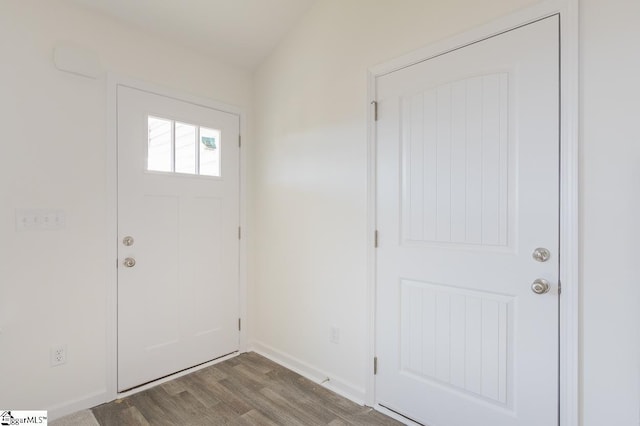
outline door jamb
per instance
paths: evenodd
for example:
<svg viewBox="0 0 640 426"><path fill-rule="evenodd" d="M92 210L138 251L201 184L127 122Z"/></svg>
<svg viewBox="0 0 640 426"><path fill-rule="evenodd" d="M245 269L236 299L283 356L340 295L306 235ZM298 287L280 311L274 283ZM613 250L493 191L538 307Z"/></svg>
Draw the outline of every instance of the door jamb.
<svg viewBox="0 0 640 426"><path fill-rule="evenodd" d="M224 103L145 82L114 73L108 73L106 81L107 99L107 157L106 184L107 188L106 259L107 269L106 290L106 385L105 402L117 399L120 395L117 390L117 266L117 227L117 95L117 86L124 86L153 93L202 106L238 115L240 125L239 132L243 139L239 154L239 211L240 215L239 222L242 229L239 251L239 314L242 321L242 327L239 336L239 353L247 351L247 278L246 274L248 229L247 224L246 200L247 188L246 165L247 141L246 115L243 109ZM196 369L208 366L211 362L195 368ZM127 394L134 393L130 390ZM187 374L184 372L177 375Z"/></svg>
<svg viewBox="0 0 640 426"><path fill-rule="evenodd" d="M374 112L372 104L376 99L376 78L429 59L439 55L551 15L560 16L560 204L560 281L562 285L562 292L559 302L559 426L578 426L580 419L580 390L579 373L580 369L579 334L579 188L579 0L548 0L448 39L434 43L421 49L372 67L368 69L367 123L368 157L367 212L368 245L367 254L367 332L368 338L365 401L367 405L378 408L375 395L374 359L375 355L375 326L376 260L374 236L376 224L376 140Z"/></svg>

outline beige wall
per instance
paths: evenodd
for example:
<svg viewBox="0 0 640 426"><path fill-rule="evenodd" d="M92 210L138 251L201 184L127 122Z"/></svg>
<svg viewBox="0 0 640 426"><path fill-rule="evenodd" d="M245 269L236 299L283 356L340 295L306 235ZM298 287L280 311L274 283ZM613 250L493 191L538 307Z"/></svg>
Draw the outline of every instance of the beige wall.
<svg viewBox="0 0 640 426"><path fill-rule="evenodd" d="M0 401L2 408L23 409L50 409L50 415L59 414L92 396L100 398L106 388L106 289L108 268L112 268L114 259L107 259L106 135L107 117L106 80L93 80L57 71L52 62L53 47L60 42L72 43L92 50L99 55L107 70L181 91L247 108L251 102L251 80L248 72L227 67L166 41L156 39L110 20L70 6L57 0L2 0L0 4L0 188L0 375ZM66 228L59 231L37 232L15 232L14 213L15 208L60 209L66 211ZM68 350L68 364L49 368L49 347L66 342Z"/></svg>
<svg viewBox="0 0 640 426"><path fill-rule="evenodd" d="M250 271L253 335L258 346L330 379L339 390L361 396L365 386L366 338L366 68L533 3L529 1L467 1L426 2L422 0L320 0L255 74L256 143L253 155L253 245ZM640 144L637 139L640 60L633 47L640 34L636 21L640 15L640 3L629 0L582 0L582 132L581 143L582 291L582 413L584 426L638 425L638 359L639 287L634 259L640 235L636 223L640 207ZM336 345L329 342L329 326L336 325L341 329L341 343Z"/></svg>

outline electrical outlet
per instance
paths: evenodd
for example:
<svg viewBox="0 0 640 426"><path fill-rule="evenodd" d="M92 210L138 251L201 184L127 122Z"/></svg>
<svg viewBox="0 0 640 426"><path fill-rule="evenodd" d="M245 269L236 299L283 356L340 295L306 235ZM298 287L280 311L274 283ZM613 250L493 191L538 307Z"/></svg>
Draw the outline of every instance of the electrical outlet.
<svg viewBox="0 0 640 426"><path fill-rule="evenodd" d="M330 341L333 343L338 344L340 340L340 329L336 326L331 326L330 331Z"/></svg>
<svg viewBox="0 0 640 426"><path fill-rule="evenodd" d="M66 345L55 346L50 348L50 363L51 367L60 365L65 364L67 360L67 349Z"/></svg>

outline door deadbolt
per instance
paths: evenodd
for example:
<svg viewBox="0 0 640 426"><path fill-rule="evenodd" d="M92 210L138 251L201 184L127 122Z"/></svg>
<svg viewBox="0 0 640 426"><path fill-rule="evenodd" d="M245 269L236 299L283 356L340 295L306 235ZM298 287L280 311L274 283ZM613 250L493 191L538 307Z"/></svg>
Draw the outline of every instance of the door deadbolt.
<svg viewBox="0 0 640 426"><path fill-rule="evenodd" d="M129 236L125 236L123 240L123 245L128 246L132 246L134 242L134 241L133 237Z"/></svg>
<svg viewBox="0 0 640 426"><path fill-rule="evenodd" d="M534 250L532 254L533 259L539 262L545 262L549 259L551 255L549 250L548 249L539 247Z"/></svg>

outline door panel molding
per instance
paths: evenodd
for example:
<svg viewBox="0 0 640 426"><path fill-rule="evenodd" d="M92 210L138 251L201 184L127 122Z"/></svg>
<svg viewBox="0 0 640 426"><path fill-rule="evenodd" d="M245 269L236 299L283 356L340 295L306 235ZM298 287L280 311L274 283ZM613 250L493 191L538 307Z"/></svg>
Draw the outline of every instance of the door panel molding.
<svg viewBox="0 0 640 426"><path fill-rule="evenodd" d="M106 180L107 192L106 255L107 274L106 285L106 310L107 314L106 325L106 389L104 402L135 393L160 383L225 360L228 356L185 370L152 383L124 393L118 393L117 388L117 272L116 263L118 259L117 232L118 202L117 179L118 160L117 155L117 88L122 86L163 96L196 105L238 115L241 135L246 135L246 115L243 109L229 104L167 88L135 79L116 73L108 73L106 81L107 99L107 166ZM239 161L239 199L240 225L243 229L242 238L240 242L239 267L239 310L241 318L247 318L247 309L246 296L247 292L246 269L247 250L246 189L246 149L247 139L243 138ZM247 329L243 326L240 332L239 353L247 351Z"/></svg>
<svg viewBox="0 0 640 426"><path fill-rule="evenodd" d="M368 206L367 277L368 346L366 391L365 400L367 404L395 417L394 413L376 405L374 369L375 341L376 249L378 236L376 230L376 108L376 79L384 75L553 15L560 15L560 91L561 95L560 118L560 280L562 286L562 295L559 300L560 310L559 412L559 426L578 426L579 422L579 244L579 147L578 142L579 120L579 59L578 55L579 27L579 0L550 0L519 11L508 16L445 40L437 42L411 53L372 67L368 71L368 96L366 101L369 112L367 120L368 156L368 169L367 202Z"/></svg>

